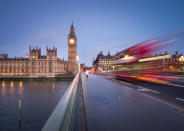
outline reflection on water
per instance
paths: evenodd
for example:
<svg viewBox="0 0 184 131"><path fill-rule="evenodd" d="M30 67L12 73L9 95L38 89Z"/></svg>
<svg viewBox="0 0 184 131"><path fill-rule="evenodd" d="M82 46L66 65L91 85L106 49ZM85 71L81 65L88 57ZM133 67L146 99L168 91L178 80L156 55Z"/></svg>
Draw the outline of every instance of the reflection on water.
<svg viewBox="0 0 184 131"><path fill-rule="evenodd" d="M17 83L13 82L14 81L8 82L2 81L1 86L3 88L0 88L1 95L3 95L12 94L12 95L17 93L18 91L18 94L21 94L19 95L23 94L23 90L24 92L23 87L23 82L21 81ZM15 92L15 87L16 89L17 92ZM9 84L10 87L8 87ZM20 88L17 88L18 87Z"/></svg>
<svg viewBox="0 0 184 131"><path fill-rule="evenodd" d="M23 94L23 88L24 87L20 86L18 91L20 95Z"/></svg>
<svg viewBox="0 0 184 131"><path fill-rule="evenodd" d="M11 81L10 86L10 94L14 94L14 85L13 81Z"/></svg>
<svg viewBox="0 0 184 131"><path fill-rule="evenodd" d="M20 95L23 94L23 82L21 80L19 83L19 90L18 91Z"/></svg>
<svg viewBox="0 0 184 131"><path fill-rule="evenodd" d="M23 82L21 80L19 83L19 87L23 87Z"/></svg>
<svg viewBox="0 0 184 131"><path fill-rule="evenodd" d="M1 86L4 87L6 87L6 85L5 81L2 81L2 82Z"/></svg>
<svg viewBox="0 0 184 131"><path fill-rule="evenodd" d="M24 130L28 131L33 129L36 130L41 130L42 127L55 107L58 102L68 87L70 83L71 82L21 82L23 81L17 82L13 82L15 81L8 82L2 81L0 84L0 131L3 130ZM19 101L21 100L21 115L20 112L20 105ZM19 121L20 114L21 116L21 122Z"/></svg>
<svg viewBox="0 0 184 131"><path fill-rule="evenodd" d="M12 80L10 83L10 87L14 87L14 82Z"/></svg>
<svg viewBox="0 0 184 131"><path fill-rule="evenodd" d="M1 95L6 95L7 93L7 89L3 86L2 85L1 91Z"/></svg>

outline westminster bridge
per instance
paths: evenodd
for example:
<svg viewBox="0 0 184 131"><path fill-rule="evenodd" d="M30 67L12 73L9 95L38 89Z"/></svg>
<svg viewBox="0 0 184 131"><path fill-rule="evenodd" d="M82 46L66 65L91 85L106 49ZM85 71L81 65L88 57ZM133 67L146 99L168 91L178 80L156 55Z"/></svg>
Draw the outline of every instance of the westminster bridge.
<svg viewBox="0 0 184 131"><path fill-rule="evenodd" d="M49 118L42 129L44 131L59 130L70 131L68 130L83 131L120 131L124 130L128 131L155 130L153 131L174 130L180 131L184 130L184 123L183 125L184 117L184 103L182 97L184 90L184 88L172 85L167 85L168 90L163 89L167 87L162 85L147 84L141 85L137 83L132 83L115 79L111 75L97 74L90 74L87 79L84 74L78 73L73 81L70 86L65 93ZM178 88L178 92L173 92L173 88Z"/></svg>

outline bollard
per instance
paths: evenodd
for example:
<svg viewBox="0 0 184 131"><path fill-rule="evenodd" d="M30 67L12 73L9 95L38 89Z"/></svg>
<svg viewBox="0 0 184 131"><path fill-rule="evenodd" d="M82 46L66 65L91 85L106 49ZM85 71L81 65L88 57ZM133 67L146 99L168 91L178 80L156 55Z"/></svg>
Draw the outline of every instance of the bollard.
<svg viewBox="0 0 184 131"><path fill-rule="evenodd" d="M56 94L55 93L55 86L53 82L52 91L52 95Z"/></svg>
<svg viewBox="0 0 184 131"><path fill-rule="evenodd" d="M21 109L22 101L23 100L19 99L19 120L21 120Z"/></svg>
<svg viewBox="0 0 184 131"><path fill-rule="evenodd" d="M22 102L20 98L19 100L19 120L21 120L21 106Z"/></svg>
<svg viewBox="0 0 184 131"><path fill-rule="evenodd" d="M22 104L22 100L20 98L18 102L19 104L19 128L21 128L21 112Z"/></svg>

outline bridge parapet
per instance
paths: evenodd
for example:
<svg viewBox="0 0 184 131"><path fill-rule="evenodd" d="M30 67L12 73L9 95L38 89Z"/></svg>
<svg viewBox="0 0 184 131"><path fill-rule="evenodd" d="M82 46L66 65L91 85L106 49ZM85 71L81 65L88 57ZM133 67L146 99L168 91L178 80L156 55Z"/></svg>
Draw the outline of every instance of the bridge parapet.
<svg viewBox="0 0 184 131"><path fill-rule="evenodd" d="M82 121L78 119L83 119L80 114L84 112L81 112L81 107L85 107L81 105L81 98L82 86L81 75L79 71L74 79L57 105L54 110L45 124L42 129L42 131L60 131L58 130L66 131L70 131L74 130L74 127L76 131L77 130L85 129L81 127L78 126L81 125L85 125L78 122L78 121ZM82 100L83 102L83 97Z"/></svg>

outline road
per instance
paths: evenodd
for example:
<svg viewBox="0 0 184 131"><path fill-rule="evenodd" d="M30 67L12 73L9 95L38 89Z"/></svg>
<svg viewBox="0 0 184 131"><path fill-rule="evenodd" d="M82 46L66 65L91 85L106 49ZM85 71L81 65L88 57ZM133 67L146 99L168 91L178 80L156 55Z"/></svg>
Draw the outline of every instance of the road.
<svg viewBox="0 0 184 131"><path fill-rule="evenodd" d="M158 97L161 99L162 99L178 106L184 109L184 80L182 79L178 80L168 79L163 79L169 81L170 83L165 84L161 83L157 83L142 81L137 81L136 79L132 81L125 81L125 79L121 80L119 80L115 79L113 75L109 73L103 74L97 74L100 76L111 80L120 82L126 84L130 87L142 92Z"/></svg>
<svg viewBox="0 0 184 131"><path fill-rule="evenodd" d="M171 103L162 100L152 95L144 92L151 92L155 94L159 94L153 91L143 91L146 89L142 88L136 89L131 87L132 85L128 83L121 82L109 80L95 75L89 75L89 78L87 79L83 76L84 94L84 99L85 103L88 131L123 131L121 130L130 131L165 131L163 130L172 131L184 131L184 110L181 108L176 106Z"/></svg>

